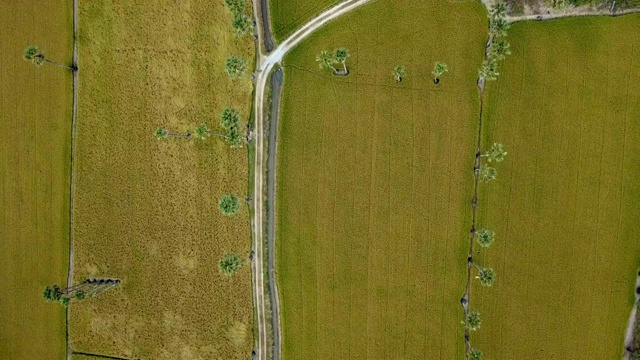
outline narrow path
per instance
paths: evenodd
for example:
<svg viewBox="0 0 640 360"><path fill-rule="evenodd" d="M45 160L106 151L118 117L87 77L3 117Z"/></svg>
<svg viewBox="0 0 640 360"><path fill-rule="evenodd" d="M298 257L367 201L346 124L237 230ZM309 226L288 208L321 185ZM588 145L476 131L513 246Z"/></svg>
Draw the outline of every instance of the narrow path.
<svg viewBox="0 0 640 360"><path fill-rule="evenodd" d="M76 351L72 351L73 356L74 355L81 355L89 357L101 358L104 359L125 360L138 360L140 359L134 358L126 358L114 356L100 354L83 352Z"/></svg>
<svg viewBox="0 0 640 360"><path fill-rule="evenodd" d="M257 335L257 341L254 359L259 360L267 359L267 342L268 334L266 322L266 314L264 279L263 246L264 237L263 233L264 229L264 164L265 160L264 153L265 109L264 109L266 85L271 71L276 64L280 62L286 54L303 40L328 22L351 11L373 0L349 0L341 3L315 17L284 41L266 57L260 49L257 56L255 84L254 115L256 127L255 147L254 194L253 250L254 256L252 264L252 278L254 305L256 309ZM279 315L278 303L272 303L272 314ZM280 344L274 342L274 353L280 354ZM281 328L273 329L274 334L280 334ZM263 39L265 34L259 34L259 39ZM277 290L275 283L275 276L272 276L274 286ZM258 10L257 6L254 2L254 11ZM279 326L279 320L274 323ZM275 172L275 162L273 170Z"/></svg>
<svg viewBox="0 0 640 360"><path fill-rule="evenodd" d="M269 132L267 174L267 252L268 256L267 263L267 269L269 281L269 290L270 296L273 337L273 347L272 360L279 360L281 357L281 334L280 319L279 294L275 277L275 226L276 200L275 196L276 188L276 179L277 141L279 114L281 93L283 81L283 72L282 68L278 68L271 76L271 89L272 97L269 121Z"/></svg>
<svg viewBox="0 0 640 360"><path fill-rule="evenodd" d="M73 73L73 99L71 124L70 165L69 215L69 248L68 246L69 255L67 284L67 288L71 287L73 283L74 253L73 248L74 193L74 182L75 178L74 169L75 143L75 137L77 117L78 89L78 81L79 77L78 64L78 42L77 44L79 19L78 12L78 0L73 0L73 48L72 63L75 70ZM70 307L67 307L65 317L66 339L66 359L71 360L72 352L70 345L70 335L69 331L70 317Z"/></svg>

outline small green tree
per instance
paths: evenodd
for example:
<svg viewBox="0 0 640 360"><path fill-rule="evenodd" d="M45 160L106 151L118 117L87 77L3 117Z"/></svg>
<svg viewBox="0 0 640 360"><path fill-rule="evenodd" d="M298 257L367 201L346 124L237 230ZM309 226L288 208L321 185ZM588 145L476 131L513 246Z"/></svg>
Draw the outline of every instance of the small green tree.
<svg viewBox="0 0 640 360"><path fill-rule="evenodd" d="M465 318L464 322L463 320L464 327L472 331L475 331L479 329L481 325L482 321L481 320L480 313L476 311L471 311Z"/></svg>
<svg viewBox="0 0 640 360"><path fill-rule="evenodd" d="M433 69L432 74L434 76L433 80L434 84L438 84L440 82L440 78L444 73L448 71L448 67L445 63L441 62L436 62Z"/></svg>
<svg viewBox="0 0 640 360"><path fill-rule="evenodd" d="M69 66L59 63L47 59L43 51L36 46L32 45L28 45L25 49L23 53L23 59L32 63L37 67L39 67L46 63L49 64L65 68L73 71L77 70L73 67Z"/></svg>
<svg viewBox="0 0 640 360"><path fill-rule="evenodd" d="M479 273L476 277L480 282L482 286L488 287L492 286L495 280L496 276L495 271L491 268L483 268L474 263L474 265L478 270Z"/></svg>
<svg viewBox="0 0 640 360"><path fill-rule="evenodd" d="M491 50L490 54L493 59L499 60L503 60L507 56L511 54L510 46L509 42L505 39L500 38L492 42L490 50Z"/></svg>
<svg viewBox="0 0 640 360"><path fill-rule="evenodd" d="M401 82L406 73L406 70L404 66L402 65L398 65L393 69L393 73L392 73L394 77L397 82Z"/></svg>
<svg viewBox="0 0 640 360"><path fill-rule="evenodd" d="M342 63L343 65L344 72L347 73L346 61L350 56L350 55L349 51L345 48L338 48L335 53L335 57L336 61Z"/></svg>
<svg viewBox="0 0 640 360"><path fill-rule="evenodd" d="M158 140L162 140L167 138L169 133L167 129L160 127L159 127L155 130L154 134Z"/></svg>
<svg viewBox="0 0 640 360"><path fill-rule="evenodd" d="M52 287L50 286L46 286L43 292L43 298L47 301L52 301L54 298L54 292Z"/></svg>
<svg viewBox="0 0 640 360"><path fill-rule="evenodd" d="M83 290L78 290L77 292L76 290L75 296L74 296L76 300L82 300L84 299L86 294L85 293Z"/></svg>
<svg viewBox="0 0 640 360"><path fill-rule="evenodd" d="M485 183L487 183L491 181L496 179L497 175L497 170L494 168L490 166L486 165L482 165L480 168L480 180Z"/></svg>
<svg viewBox="0 0 640 360"><path fill-rule="evenodd" d="M226 60L226 70L230 78L234 79L240 77L246 73L247 65L247 60L241 56L233 55Z"/></svg>
<svg viewBox="0 0 640 360"><path fill-rule="evenodd" d="M467 359L470 360L482 360L482 355L483 355L481 351L477 349L473 349L473 347L467 354Z"/></svg>
<svg viewBox="0 0 640 360"><path fill-rule="evenodd" d="M72 299L67 296L61 296L61 298L59 299L60 303L65 307L68 307Z"/></svg>
<svg viewBox="0 0 640 360"><path fill-rule="evenodd" d="M225 0L225 4L229 9L232 14L237 15L243 13L245 8L246 2L246 0Z"/></svg>
<svg viewBox="0 0 640 360"><path fill-rule="evenodd" d="M229 129L234 127L238 127L240 120L240 115L239 111L233 108L225 107L221 113L221 124L225 129Z"/></svg>
<svg viewBox="0 0 640 360"><path fill-rule="evenodd" d="M223 215L228 216L232 216L236 214L239 208L240 203L238 197L232 194L226 194L219 200L219 209Z"/></svg>
<svg viewBox="0 0 640 360"><path fill-rule="evenodd" d="M500 18L505 17L508 9L507 4L502 2L496 2L491 6L490 11L490 17L496 18Z"/></svg>
<svg viewBox="0 0 640 360"><path fill-rule="evenodd" d="M338 71L337 70L334 66L335 63L337 63L337 58L336 60L335 54L325 50L324 50L319 54L317 55L316 60L319 64L320 68L325 69L330 69L334 72Z"/></svg>
<svg viewBox="0 0 640 360"><path fill-rule="evenodd" d="M502 162L507 154L507 153L504 149L504 148L503 144L499 143L494 143L490 150L487 151L483 156L487 157L487 161L490 162L494 161L497 162Z"/></svg>
<svg viewBox="0 0 640 360"><path fill-rule="evenodd" d="M496 80L499 74L500 74L498 70L498 64L496 59L491 59L483 61L483 65L479 71L479 76L487 80L492 81Z"/></svg>
<svg viewBox="0 0 640 360"><path fill-rule="evenodd" d="M219 261L218 266L221 272L228 276L235 274L241 268L242 262L238 255L234 253L226 253Z"/></svg>
<svg viewBox="0 0 640 360"><path fill-rule="evenodd" d="M506 19L502 17L495 17L490 20L489 30L491 35L495 37L502 37L507 36L507 32L510 27L510 26Z"/></svg>
<svg viewBox="0 0 640 360"><path fill-rule="evenodd" d="M210 131L207 125L206 124L202 124L195 129L195 134L196 138L204 140L208 138L210 135Z"/></svg>
<svg viewBox="0 0 640 360"><path fill-rule="evenodd" d="M489 248L493 243L495 239L495 232L484 228L477 231L476 230L477 241L479 245L485 248Z"/></svg>
<svg viewBox="0 0 640 360"><path fill-rule="evenodd" d="M251 19L248 15L244 14L235 15L232 21L232 27L234 30L236 37L240 37L244 35L253 31L253 23Z"/></svg>

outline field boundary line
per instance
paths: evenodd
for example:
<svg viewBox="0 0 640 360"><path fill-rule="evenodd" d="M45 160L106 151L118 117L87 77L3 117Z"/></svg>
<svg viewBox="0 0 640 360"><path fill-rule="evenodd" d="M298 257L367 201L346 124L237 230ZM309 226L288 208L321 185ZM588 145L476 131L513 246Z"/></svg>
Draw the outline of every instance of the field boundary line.
<svg viewBox="0 0 640 360"><path fill-rule="evenodd" d="M81 355L91 357L101 358L105 359L124 360L139 360L141 359L135 358L127 358L108 355L93 353L82 352L78 351L73 351L72 349L71 354L74 355Z"/></svg>
<svg viewBox="0 0 640 360"><path fill-rule="evenodd" d="M78 87L78 45L77 41L78 33L78 0L73 0L73 48L72 63L74 70L72 71L73 79L73 95L71 127L70 152L70 160L69 207L69 256L67 282L67 288L71 287L73 283L74 253L73 252L73 239L74 187L74 164L75 142L75 137L77 117ZM66 307L65 324L66 336L66 359L71 360L73 352L70 346L70 333L69 329L70 321L70 307Z"/></svg>

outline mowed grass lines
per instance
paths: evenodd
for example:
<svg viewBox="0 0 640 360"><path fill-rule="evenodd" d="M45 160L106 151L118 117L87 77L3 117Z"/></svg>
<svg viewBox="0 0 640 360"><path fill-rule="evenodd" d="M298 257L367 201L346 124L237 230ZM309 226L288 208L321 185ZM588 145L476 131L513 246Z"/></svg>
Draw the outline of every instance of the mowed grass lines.
<svg viewBox="0 0 640 360"><path fill-rule="evenodd" d="M244 203L235 217L225 217L218 211L218 201L224 193L235 193L242 199L246 196L248 170L246 148L232 149L215 136L207 140L170 138L162 141L156 140L154 132L158 126L164 126L173 132L193 131L199 124L207 124L212 130L221 132L220 113L226 105L241 111L243 127L248 117L252 83L247 77L233 81L226 74L224 62L231 53L253 59L253 40L249 37L238 39L232 34L231 17L222 0L187 3L167 1L149 3L136 1L102 2L88 1L80 3L80 65L81 71L77 155L77 173L75 217L75 280L80 281L88 277L122 278L123 284L95 298L73 305L71 336L72 347L78 351L148 359L243 359L250 356L252 345L252 315L250 269L248 260L236 275L229 277L219 273L217 262L225 252L234 252L247 260L250 252L250 232L248 211Z"/></svg>
<svg viewBox="0 0 640 360"><path fill-rule="evenodd" d="M0 121L0 130L4 135L0 145L0 236L2 247L0 254L0 282L4 289L0 302L0 359L62 359L65 353L65 334L64 309L57 304L47 304L41 297L45 284L65 283L68 269L69 205L69 159L72 99L72 72L48 65L37 68L22 59L22 52L29 43L41 46L52 60L71 64L72 44L72 7L70 2L57 0L39 3L0 1Z"/></svg>
<svg viewBox="0 0 640 360"><path fill-rule="evenodd" d="M317 14L333 5L340 2L337 0L316 0L312 1L306 0L269 0L269 6L271 19L272 31L275 38L279 41L283 41L290 34L310 20Z"/></svg>
<svg viewBox="0 0 640 360"><path fill-rule="evenodd" d="M464 289L473 179L472 169L479 111L479 97L476 85L477 65L481 63L486 33L486 17L479 2L460 3L380 0L363 7L325 27L286 57L279 157L277 261L283 320L284 356L288 359L458 359L464 356L460 306L458 301ZM319 68L314 58L322 50L345 46L353 54L346 62L352 73L343 79ZM437 86L432 83L431 69L436 61L445 61L451 69ZM406 66L408 73L401 84L396 83L391 72L398 63Z"/></svg>
<svg viewBox="0 0 640 360"><path fill-rule="evenodd" d="M585 18L539 23L514 24L509 34L513 54L505 61L498 82L489 86L484 143L503 142L508 146L509 158L499 166L498 180L482 188L480 226L488 226L497 232L497 240L491 250L480 252L481 260L496 269L499 277L492 289L473 288L475 303L484 316L483 329L474 335L474 343L493 359L613 359L622 357L624 333L632 306L636 271L640 263L639 232L640 204L640 51L640 15L615 18Z"/></svg>

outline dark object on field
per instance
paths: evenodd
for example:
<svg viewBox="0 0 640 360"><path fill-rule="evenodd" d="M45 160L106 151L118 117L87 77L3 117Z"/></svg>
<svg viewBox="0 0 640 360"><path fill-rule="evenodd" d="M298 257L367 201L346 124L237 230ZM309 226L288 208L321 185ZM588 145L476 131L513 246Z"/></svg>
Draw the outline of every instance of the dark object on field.
<svg viewBox="0 0 640 360"><path fill-rule="evenodd" d="M345 76L349 75L349 70L341 69L335 69L333 72L334 75L339 76Z"/></svg>
<svg viewBox="0 0 640 360"><path fill-rule="evenodd" d="M438 78L434 78L433 82L435 83L433 84L437 84L436 85L440 83L440 79Z"/></svg>

